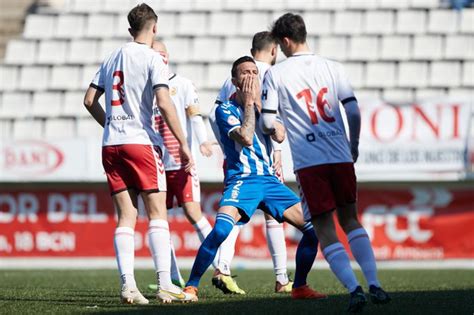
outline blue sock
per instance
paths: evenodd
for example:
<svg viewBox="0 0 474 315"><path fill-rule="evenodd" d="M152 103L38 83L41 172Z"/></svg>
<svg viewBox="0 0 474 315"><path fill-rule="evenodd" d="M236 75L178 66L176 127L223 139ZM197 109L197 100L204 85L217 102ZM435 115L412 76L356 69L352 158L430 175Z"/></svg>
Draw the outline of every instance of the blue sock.
<svg viewBox="0 0 474 315"><path fill-rule="evenodd" d="M307 275L311 269L317 254L318 244L318 240L316 235L312 224L309 222L302 227L303 236L298 245L296 253L296 266L295 277L293 287L295 288L300 287L306 285Z"/></svg>
<svg viewBox="0 0 474 315"><path fill-rule="evenodd" d="M218 249L230 233L235 223L234 219L230 215L223 213L217 213L216 220L214 227L201 245L198 252L191 271L191 274L186 286L191 286L198 287L200 279L210 265L213 261L216 255Z"/></svg>

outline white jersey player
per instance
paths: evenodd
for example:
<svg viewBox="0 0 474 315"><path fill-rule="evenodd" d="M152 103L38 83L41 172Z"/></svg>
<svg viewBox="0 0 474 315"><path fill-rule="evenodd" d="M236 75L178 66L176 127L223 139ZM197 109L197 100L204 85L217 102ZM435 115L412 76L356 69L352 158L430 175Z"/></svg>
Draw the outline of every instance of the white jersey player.
<svg viewBox="0 0 474 315"><path fill-rule="evenodd" d="M351 268L348 255L337 237L333 220L333 210L337 210L339 222L348 238L352 253L359 264L368 283L372 301L376 303L386 303L390 301L390 297L381 287L378 279L375 259L367 233L358 221L356 205L356 178L353 164L357 160L360 129L360 115L357 101L341 64L315 55L309 49L306 43L306 28L301 16L288 13L279 18L272 27L272 34L278 41L283 52L289 58L268 70L265 76L262 94L263 106L263 129L272 133L272 126L278 111L287 129L295 170L304 202L306 220L311 220L320 241L322 251L332 270L350 293L349 312L359 312L367 302L366 298ZM350 133L350 141L348 141L343 122L339 102L345 107Z"/></svg>
<svg viewBox="0 0 474 315"><path fill-rule="evenodd" d="M213 228L207 219L202 213L200 205L200 198L201 192L199 179L195 168L186 173L179 151L179 143L170 131L160 112L158 107L155 107L155 128L160 134L160 143L163 143L163 159L166 173L167 189L166 205L168 209L173 208L173 202L176 197L178 205L182 207L187 218L196 231L202 242ZM208 139L205 125L199 110L199 98L195 87L191 80L174 73L169 74L169 92L177 112L178 118L187 140L188 145L194 154L198 145L201 153L208 157L212 155L212 144ZM179 270L173 248L172 251L171 275L173 283L184 286L184 281ZM168 61L169 56L165 44L156 40L153 44L153 49L158 52ZM156 288L153 284L150 288Z"/></svg>
<svg viewBox="0 0 474 315"><path fill-rule="evenodd" d="M285 238L283 226L275 220L269 215L265 213L267 237L268 246L271 254L276 276L275 291L278 293L291 292L292 284L287 275L287 258ZM240 228L235 226L226 241L222 244L218 258L218 267L213 278L214 285L224 291L236 291L235 294L244 292L237 285L230 276L230 265L233 258L235 245ZM275 41L271 37L269 32L264 31L255 34L252 41L252 47L251 52L259 72L259 81L261 83L266 72L276 61L277 51L277 46ZM215 110L218 105L230 99L235 98L236 89L230 76L222 86L216 99L216 104L210 113L209 118L211 126L217 140L221 139L219 133L219 129L215 121ZM273 152L273 167L275 171L275 175L283 182L283 177L281 165L281 145L272 140Z"/></svg>
<svg viewBox="0 0 474 315"><path fill-rule="evenodd" d="M157 15L147 4L141 4L132 9L128 15L133 41L114 51L111 55L101 66L85 95L84 104L96 121L104 127L102 159L113 201L118 213L118 222L114 238L114 245L122 284L121 299L123 303L134 304L148 304L148 300L139 292L134 276L134 231L137 215L137 193L142 197L150 221L148 234L151 253L155 264L159 287L157 298L163 302L192 300L192 296L186 294L172 284L170 274L170 237L165 205L166 183L163 165L159 150L154 145L159 139L154 129L153 104L154 97L170 128L180 145L181 159L187 170L192 169L193 165L191 154L171 101L168 90L168 68L162 57L151 49L156 30ZM105 92L105 113L98 101L99 97Z"/></svg>

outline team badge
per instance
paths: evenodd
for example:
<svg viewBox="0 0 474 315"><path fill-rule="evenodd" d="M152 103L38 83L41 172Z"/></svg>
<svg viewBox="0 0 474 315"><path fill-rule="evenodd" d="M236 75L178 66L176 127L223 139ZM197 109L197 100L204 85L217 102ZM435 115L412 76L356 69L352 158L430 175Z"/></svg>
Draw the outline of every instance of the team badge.
<svg viewBox="0 0 474 315"><path fill-rule="evenodd" d="M174 86L172 89L171 87L170 94L171 96L175 96L177 94L177 90Z"/></svg>
<svg viewBox="0 0 474 315"><path fill-rule="evenodd" d="M228 124L232 125L236 125L240 124L240 121L234 116L229 116L227 120Z"/></svg>

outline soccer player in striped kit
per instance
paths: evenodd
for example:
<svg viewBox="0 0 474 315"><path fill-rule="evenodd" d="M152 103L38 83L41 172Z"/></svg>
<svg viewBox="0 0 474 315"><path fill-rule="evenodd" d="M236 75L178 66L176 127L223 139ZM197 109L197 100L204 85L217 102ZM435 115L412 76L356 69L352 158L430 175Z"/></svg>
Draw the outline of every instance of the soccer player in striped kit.
<svg viewBox="0 0 474 315"><path fill-rule="evenodd" d="M218 106L215 111L216 123L219 128L220 138L226 158L224 190L214 227L201 246L196 257L185 292L192 295L197 300L199 282L202 276L213 260L219 247L228 236L235 224L246 224L258 207L268 213L279 222L286 221L303 231L303 236L299 243L296 255L296 270L292 293L293 299L319 299L327 297L311 289L306 282L307 275L311 268L317 253L318 241L311 222L304 222L300 199L275 176L269 153L271 149L271 138L280 143L284 140L285 134L284 126L277 122L273 124L274 130L272 136L264 135L258 127L260 95L260 89L258 75L258 69L253 58L245 56L236 60L233 64L231 73L233 83L237 89L235 100L229 100Z"/></svg>
<svg viewBox="0 0 474 315"><path fill-rule="evenodd" d="M269 215L265 213L265 218L268 246L272 259L276 278L274 291L277 293L287 293L291 292L293 282L289 278L287 274L287 254L283 224L276 221ZM218 258L218 265L215 271L212 281L215 286L226 293L244 294L246 292L239 288L236 282L231 276L230 266L235 252L235 245L240 229L239 225L234 227L229 236L220 248ZM250 51L259 71L259 80L261 84L263 77L266 72L276 61L278 49L277 43L268 31L264 31L254 34L252 41L252 46ZM230 76L224 83L220 90L216 100L216 104L209 116L209 120L216 139L220 139L219 129L215 121L215 110L217 106L230 99L235 97L236 89L232 83L232 79ZM277 141L272 141L273 152L272 154L273 162L272 166L275 170L275 174L283 183L283 176L281 164L281 146Z"/></svg>

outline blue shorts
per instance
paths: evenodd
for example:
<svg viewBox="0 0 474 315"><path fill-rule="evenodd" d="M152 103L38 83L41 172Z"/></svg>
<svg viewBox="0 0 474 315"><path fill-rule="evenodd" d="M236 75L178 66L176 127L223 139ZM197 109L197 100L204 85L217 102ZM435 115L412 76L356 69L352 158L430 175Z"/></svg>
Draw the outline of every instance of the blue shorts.
<svg viewBox="0 0 474 315"><path fill-rule="evenodd" d="M222 198L218 207L227 206L233 206L237 208L242 217L238 224L246 224L258 208L269 214L279 222L283 222L283 214L286 209L300 202L300 198L290 189L279 181L275 176L252 176L228 181L225 186Z"/></svg>

